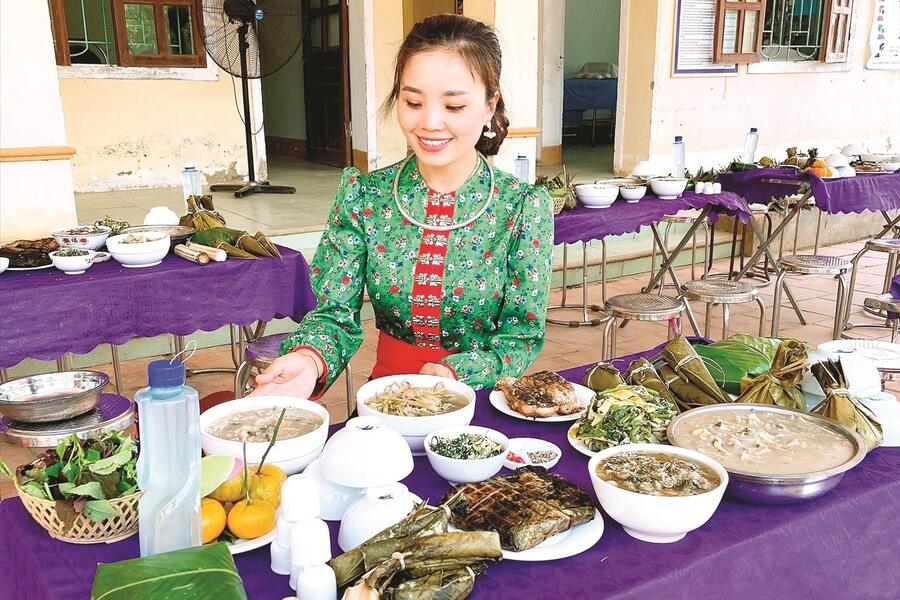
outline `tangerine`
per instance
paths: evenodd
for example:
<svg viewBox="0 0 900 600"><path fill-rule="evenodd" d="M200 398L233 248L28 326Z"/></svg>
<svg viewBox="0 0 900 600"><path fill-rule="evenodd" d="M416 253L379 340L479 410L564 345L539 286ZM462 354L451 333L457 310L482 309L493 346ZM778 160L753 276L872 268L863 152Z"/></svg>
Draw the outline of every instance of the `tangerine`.
<svg viewBox="0 0 900 600"><path fill-rule="evenodd" d="M279 479L276 475L271 475L267 473L261 474L254 473L250 476L249 493L250 498L268 502L272 507L277 509L280 504L280 496L283 480Z"/></svg>
<svg viewBox="0 0 900 600"><path fill-rule="evenodd" d="M276 524L276 515L275 508L268 502L250 499L236 502L227 516L227 526L232 533L240 538L249 539L257 538L273 530Z"/></svg>
<svg viewBox="0 0 900 600"><path fill-rule="evenodd" d="M208 497L223 503L228 502L235 502L241 499L245 496L243 488L243 472L239 473L227 480L215 489Z"/></svg>
<svg viewBox="0 0 900 600"><path fill-rule="evenodd" d="M205 544L216 540L224 530L226 525L226 512L223 506L218 501L208 497L204 497L201 501L202 527L202 543Z"/></svg>

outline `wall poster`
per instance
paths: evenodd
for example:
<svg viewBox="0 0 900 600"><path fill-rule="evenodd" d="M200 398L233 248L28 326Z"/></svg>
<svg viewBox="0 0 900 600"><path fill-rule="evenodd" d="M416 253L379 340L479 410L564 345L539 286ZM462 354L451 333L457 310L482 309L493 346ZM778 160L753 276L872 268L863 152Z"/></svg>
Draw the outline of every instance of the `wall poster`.
<svg viewBox="0 0 900 600"><path fill-rule="evenodd" d="M713 64L713 44L715 32L716 0L678 0L676 9L674 55L673 60L673 75L717 75L737 73L737 64ZM726 36L730 33L734 35L736 28L726 23Z"/></svg>

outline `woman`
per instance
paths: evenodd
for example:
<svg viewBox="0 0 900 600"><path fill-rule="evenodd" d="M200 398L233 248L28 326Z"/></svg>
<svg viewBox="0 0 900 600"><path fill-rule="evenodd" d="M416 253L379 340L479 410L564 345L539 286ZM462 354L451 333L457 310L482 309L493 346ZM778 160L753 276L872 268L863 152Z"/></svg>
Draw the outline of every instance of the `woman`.
<svg viewBox="0 0 900 600"><path fill-rule="evenodd" d="M484 24L461 16L439 15L415 25L398 52L393 87L383 110L393 109L414 154L399 163L364 176L354 168L345 169L323 237L312 263L312 284L319 302L281 346L282 356L256 378L256 394L291 395L316 398L337 378L364 339L358 318L365 286L374 309L379 338L373 378L394 374L417 373L454 377L476 388L491 386L500 376L519 376L542 349L552 263L552 214L549 194L492 167L482 156L496 154L507 132L508 121L499 88L501 57L497 35Z"/></svg>

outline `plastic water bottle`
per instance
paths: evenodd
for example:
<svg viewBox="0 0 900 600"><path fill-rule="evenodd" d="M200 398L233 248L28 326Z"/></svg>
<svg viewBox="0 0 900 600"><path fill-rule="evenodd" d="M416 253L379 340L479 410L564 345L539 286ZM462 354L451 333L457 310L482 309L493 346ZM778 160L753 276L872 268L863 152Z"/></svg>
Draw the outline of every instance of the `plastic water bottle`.
<svg viewBox="0 0 900 600"><path fill-rule="evenodd" d="M185 201L190 195L198 196L202 195L202 186L201 175L193 163L185 163L182 175L183 194Z"/></svg>
<svg viewBox="0 0 900 600"><path fill-rule="evenodd" d="M521 181L528 182L530 175L530 167L528 157L519 153L514 162L514 176Z"/></svg>
<svg viewBox="0 0 900 600"><path fill-rule="evenodd" d="M137 467L138 486L144 492L138 503L140 552L142 557L201 545L201 521L199 482L201 450L199 420L199 402L197 390L185 385L185 364L178 360L163 359L151 362L148 368L149 387L139 390L135 395L139 415L140 449Z"/></svg>
<svg viewBox="0 0 900 600"><path fill-rule="evenodd" d="M682 136L675 136L672 148L673 160L672 176L678 178L683 178L685 175L685 145Z"/></svg>
<svg viewBox="0 0 900 600"><path fill-rule="evenodd" d="M744 147L741 157L741 162L749 164L754 162L759 136L757 128L752 127L746 136Z"/></svg>

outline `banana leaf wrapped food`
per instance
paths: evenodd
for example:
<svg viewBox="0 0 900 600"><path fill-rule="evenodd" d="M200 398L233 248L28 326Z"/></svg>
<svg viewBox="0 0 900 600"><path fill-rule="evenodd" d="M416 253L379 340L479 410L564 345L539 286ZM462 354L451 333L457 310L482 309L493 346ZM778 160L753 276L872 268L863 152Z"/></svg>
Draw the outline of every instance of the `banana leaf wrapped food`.
<svg viewBox="0 0 900 600"><path fill-rule="evenodd" d="M230 257L249 259L254 259L258 257L280 257L280 253L275 245L261 231L252 236L248 232L222 227L217 227L196 231L192 237L192 241L209 247L224 249Z"/></svg>
<svg viewBox="0 0 900 600"><path fill-rule="evenodd" d="M770 369L781 341L779 339L760 337L749 334L739 333L728 338L709 344L697 344L693 345L694 350L703 358L707 365L716 365L715 369L722 372L721 381L726 392L737 395L742 393L742 380L746 377L751 377L761 374Z"/></svg>
<svg viewBox="0 0 900 600"><path fill-rule="evenodd" d="M199 196L190 195L186 200L188 207L188 213L180 218L179 225L191 227L198 231L226 226L226 222L222 215L215 210L213 203L212 196L209 195Z"/></svg>
<svg viewBox="0 0 900 600"><path fill-rule="evenodd" d="M684 336L679 335L669 342L663 349L661 354L669 369L660 369L660 374L674 395L681 408L685 410L699 406L721 403L731 403L731 399L712 376L705 362L694 349ZM671 373L677 375L680 382L671 377Z"/></svg>
<svg viewBox="0 0 900 600"><path fill-rule="evenodd" d="M802 410L806 409L805 398L799 386L801 380L808 361L808 348L805 343L795 340L784 340L779 344L770 370L753 378L746 378L743 385L744 389L735 402L775 405Z"/></svg>
<svg viewBox="0 0 900 600"><path fill-rule="evenodd" d="M662 397L671 403L672 406L679 410L676 400L666 384L663 381L653 364L644 358L639 358L630 364L627 375L628 382L632 385L639 385L655 391Z"/></svg>
<svg viewBox="0 0 900 600"><path fill-rule="evenodd" d="M616 387L625 383L617 369L609 363L600 362L586 372L582 383L587 387L596 392L601 392Z"/></svg>
<svg viewBox="0 0 900 600"><path fill-rule="evenodd" d="M666 441L666 428L677 413L676 407L654 390L642 386L623 385L598 393L576 425L575 437L586 445L591 451L599 451L616 445L641 442L662 443Z"/></svg>
<svg viewBox="0 0 900 600"><path fill-rule="evenodd" d="M872 411L862 403L860 399L849 392L847 388L847 381L840 360L828 360L811 365L811 371L825 392L825 400L811 411L834 420L858 432L864 438L869 452L883 443L883 433L882 426Z"/></svg>

